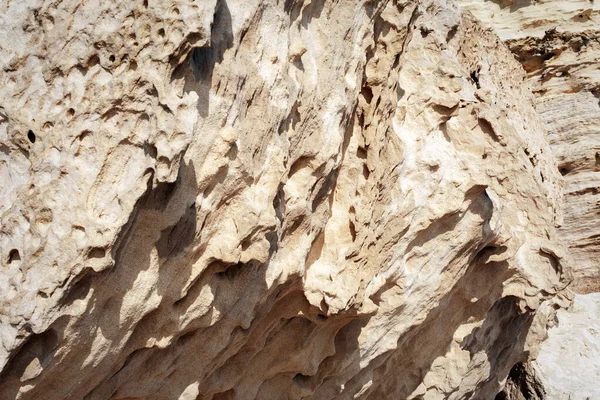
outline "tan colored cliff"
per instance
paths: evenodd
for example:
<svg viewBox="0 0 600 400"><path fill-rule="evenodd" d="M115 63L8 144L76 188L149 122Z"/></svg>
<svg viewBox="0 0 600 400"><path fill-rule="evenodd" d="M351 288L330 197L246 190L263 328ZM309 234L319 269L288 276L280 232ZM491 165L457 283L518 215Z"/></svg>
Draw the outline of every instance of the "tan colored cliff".
<svg viewBox="0 0 600 400"><path fill-rule="evenodd" d="M578 293L571 309L559 311L554 325L548 332L548 337L541 346L537 359L527 364L518 364L513 369L502 394L511 399L564 399L583 400L600 398L600 329L598 325L600 318L600 228L598 223L600 215L600 7L599 1L575 0L503 1L460 0L461 4L468 9L503 38L527 72L529 82L532 86L537 110L543 119L550 145L557 158L559 171L565 177L564 220L559 231L573 258L574 281L570 288Z"/></svg>
<svg viewBox="0 0 600 400"><path fill-rule="evenodd" d="M541 116L548 134L547 138L558 161L559 169L565 180L564 220L560 231L574 260L574 282L571 288L579 293L600 292L600 226L597 222L600 216L600 76L600 2L585 0L538 0L534 1L512 0L497 1L477 0L459 0L460 4L493 29L507 44L526 70L535 97L536 109Z"/></svg>
<svg viewBox="0 0 600 400"><path fill-rule="evenodd" d="M561 221L562 182L523 70L498 37L452 3L444 0L335 2L258 0L89 2L67 1L0 2L0 251L0 399L271 399L494 398L514 365L535 354L556 309L569 304L561 293L570 280L571 263L554 226Z"/></svg>

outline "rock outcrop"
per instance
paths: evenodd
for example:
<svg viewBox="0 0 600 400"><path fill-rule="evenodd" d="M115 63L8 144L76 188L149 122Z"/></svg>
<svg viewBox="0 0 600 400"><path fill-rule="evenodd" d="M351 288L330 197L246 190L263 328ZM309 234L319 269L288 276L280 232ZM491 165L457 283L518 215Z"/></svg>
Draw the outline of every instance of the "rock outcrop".
<svg viewBox="0 0 600 400"><path fill-rule="evenodd" d="M579 293L600 292L600 226L597 222L600 217L600 99L600 2L585 0L492 1L480 0L458 0L462 5L471 11L487 25L492 27L508 45L527 72L535 98L536 108L543 120L548 133L547 138L558 161L559 169L565 180L564 220L560 232L569 246L569 253L573 256L574 275L573 290Z"/></svg>
<svg viewBox="0 0 600 400"><path fill-rule="evenodd" d="M565 179L564 220L559 232L569 247L569 253L573 256L574 281L571 287L577 294L572 310L558 312L556 326L548 331L549 339L542 344L538 358L530 363L515 365L503 394L509 399L591 399L600 397L598 382L600 375L600 337L598 325L600 318L600 228L597 222L600 216L600 5L597 1L504 1L460 0L461 4L469 9L504 39L527 72L535 97L536 108L543 120L548 133L547 138L558 161L559 170Z"/></svg>
<svg viewBox="0 0 600 400"><path fill-rule="evenodd" d="M216 0L212 1L58 2L32 0L0 4L0 190L1 206L0 333L0 399L173 399L494 398L513 366L535 353L557 308L568 304L561 293L570 280L570 263L554 227L561 219L562 182L524 73L498 37L452 3L444 0L361 2Z"/></svg>
<svg viewBox="0 0 600 400"><path fill-rule="evenodd" d="M535 376L545 380L539 385L545 390L547 399L589 399L600 398L600 388L597 384L600 370L600 293L592 293L585 295L577 295L571 308L567 310L558 310L557 317L559 323L548 332L549 337L541 345L538 358L531 363L536 370Z"/></svg>
<svg viewBox="0 0 600 400"><path fill-rule="evenodd" d="M537 358L525 364L519 363L512 368L507 383L497 398L503 399L522 400L564 399L595 399L600 397L600 389L597 385L600 367L600 293L583 294L576 295L572 308L559 310L557 314L557 324L548 330L548 338L541 344Z"/></svg>

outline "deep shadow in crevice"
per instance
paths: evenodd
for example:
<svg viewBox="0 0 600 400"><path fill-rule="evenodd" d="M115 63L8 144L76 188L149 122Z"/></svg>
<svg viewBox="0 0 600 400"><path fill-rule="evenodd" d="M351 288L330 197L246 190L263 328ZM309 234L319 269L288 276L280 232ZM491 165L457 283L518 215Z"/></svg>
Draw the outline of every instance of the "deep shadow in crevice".
<svg viewBox="0 0 600 400"><path fill-rule="evenodd" d="M502 9L509 7L510 12L512 13L519 10L519 9L527 7L531 5L537 1L535 0L489 0L501 6L499 7Z"/></svg>
<svg viewBox="0 0 600 400"><path fill-rule="evenodd" d="M504 261L489 261L489 253L500 255L507 250L501 246L492 248L494 237L489 228L489 224L493 209L487 196L480 188L474 188L467 197L471 199L470 212L481 217L481 237L463 244L463 248L456 255L450 264L467 264L468 268L453 286L452 290L442 297L437 304L427 315L425 320L409 328L398 340L397 348L377 356L363 371L344 385L351 394L361 389L371 378L375 383L363 397L367 399L374 400L388 397L392 395L396 398L408 398L421 383L438 357L443 356L447 353L454 339L454 335L458 328L470 318L483 319L501 330L512 327L489 310L494 309L494 304L499 301L503 304L507 301L502 299L502 283L510 273L508 263ZM495 336L490 335L489 342L481 343L471 343L470 349L480 344L483 351L492 351L497 346L503 344L495 342ZM519 353L519 347L513 348L500 347L506 352L498 357L504 360L505 356ZM482 385L481 391L496 390L495 381L491 379ZM492 364L491 376L502 376L501 365ZM458 224L455 229L465 229ZM476 396L472 398L489 398Z"/></svg>
<svg viewBox="0 0 600 400"><path fill-rule="evenodd" d="M507 400L520 398L529 400L546 398L546 394L544 391L543 386L539 381L532 369L521 362L517 362L511 369L504 387L496 396L494 400Z"/></svg>
<svg viewBox="0 0 600 400"><path fill-rule="evenodd" d="M193 91L197 93L198 97L197 109L201 117L206 118L209 113L209 99L215 65L223 61L225 51L233 46L232 17L228 6L226 0L218 0L218 2L213 20L210 43L210 47L198 47L193 49L190 62L191 64L192 76L187 76L184 90L186 93Z"/></svg>
<svg viewBox="0 0 600 400"><path fill-rule="evenodd" d="M58 319L44 332L31 334L21 346L7 364L0 375L0 398L5 399L16 399L22 385L35 384L37 376L45 372L47 367L52 363L64 336L64 331L68 322L68 317L65 316Z"/></svg>

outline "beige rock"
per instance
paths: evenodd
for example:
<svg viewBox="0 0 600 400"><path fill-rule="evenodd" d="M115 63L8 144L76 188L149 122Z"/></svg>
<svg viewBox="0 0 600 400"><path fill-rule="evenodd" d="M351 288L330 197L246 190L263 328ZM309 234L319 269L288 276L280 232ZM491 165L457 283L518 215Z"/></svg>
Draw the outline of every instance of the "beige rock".
<svg viewBox="0 0 600 400"><path fill-rule="evenodd" d="M499 39L449 1L431 0L414 2L234 1L49 2L32 1L1 3L0 148L1 205L0 334L0 398L39 399L174 399L493 398L513 365L535 352L570 280L570 263L554 228L561 215L562 182L523 72Z"/></svg>
<svg viewBox="0 0 600 400"><path fill-rule="evenodd" d="M600 293L593 293L585 295L576 295L572 309L566 310L559 310L557 314L558 323L548 331L548 339L541 344L539 358L532 363L538 375L544 379L543 386L548 398L592 399L600 397L600 388L597 384L600 379Z"/></svg>
<svg viewBox="0 0 600 400"><path fill-rule="evenodd" d="M569 399L578 400L595 399L600 397L600 389L597 384L600 377L600 293L592 293L584 295L577 295L571 308L558 310L556 325L548 330L548 337L540 346L538 358L526 364L519 363L511 370L508 381L500 395L502 399Z"/></svg>
<svg viewBox="0 0 600 400"><path fill-rule="evenodd" d="M463 5L472 11L504 38L526 70L535 95L536 108L541 115L548 133L548 140L557 159L560 172L565 178L564 221L559 233L563 236L573 260L575 281L571 289L588 295L576 295L573 309L558 312L557 326L549 330L549 338L541 346L538 358L530 363L514 366L503 392L508 399L592 399L600 397L597 386L600 379L600 338L597 334L600 317L600 298L596 292L600 291L600 228L597 223L599 215L600 153L600 3L585 1L541 1L504 7L495 2L460 0Z"/></svg>
<svg viewBox="0 0 600 400"><path fill-rule="evenodd" d="M510 5L491 0L459 0L460 4L471 11L504 39L526 70L535 95L536 108L543 120L548 133L548 140L558 161L560 171L565 177L564 223L560 230L574 259L574 279L573 290L583 294L600 290L600 227L596 222L600 214L598 186L600 186L600 47L600 3L587 0L561 0L515 1Z"/></svg>

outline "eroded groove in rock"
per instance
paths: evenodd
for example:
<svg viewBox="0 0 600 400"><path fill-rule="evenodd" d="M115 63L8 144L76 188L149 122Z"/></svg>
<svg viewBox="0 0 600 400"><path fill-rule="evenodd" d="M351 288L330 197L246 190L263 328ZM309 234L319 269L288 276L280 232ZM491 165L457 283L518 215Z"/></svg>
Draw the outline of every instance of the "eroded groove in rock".
<svg viewBox="0 0 600 400"><path fill-rule="evenodd" d="M17 40L1 48L0 126L2 194L2 228L0 398L90 398L224 399L311 398L493 398L514 365L536 350L570 277L570 265L554 229L560 210L562 179L547 143L524 73L497 37L454 4L445 0L344 2L219 0L199 3L146 1L123 5L33 1L23 8L12 2L0 6L8 23L1 33L22 31Z"/></svg>

